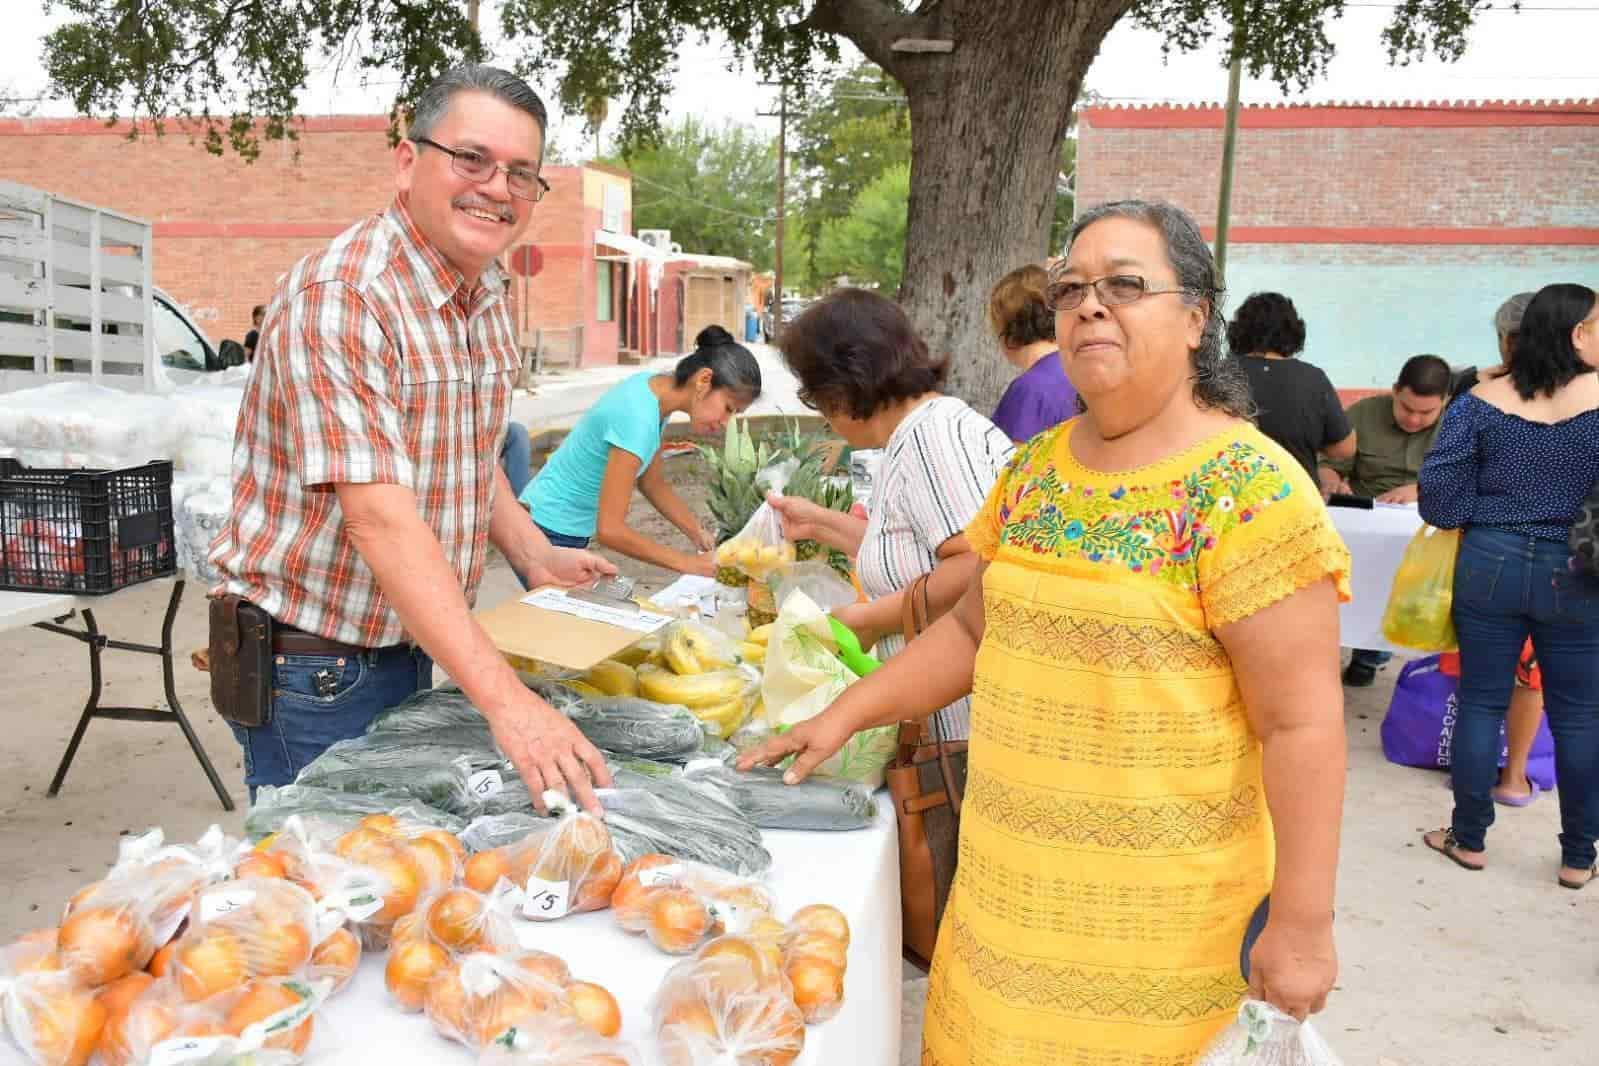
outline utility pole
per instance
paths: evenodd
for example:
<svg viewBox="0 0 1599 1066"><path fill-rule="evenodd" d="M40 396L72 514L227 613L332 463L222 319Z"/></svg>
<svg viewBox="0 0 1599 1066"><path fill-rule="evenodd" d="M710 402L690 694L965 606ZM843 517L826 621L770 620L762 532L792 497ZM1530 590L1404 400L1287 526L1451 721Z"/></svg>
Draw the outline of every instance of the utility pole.
<svg viewBox="0 0 1599 1066"><path fill-rule="evenodd" d="M1238 119L1240 101L1242 56L1244 49L1244 6L1236 0L1233 5L1234 30L1232 40L1232 52L1229 76L1229 91L1226 114L1215 237L1215 257L1219 282L1224 288L1228 237L1230 226L1230 205L1233 181Z"/></svg>
<svg viewBox="0 0 1599 1066"><path fill-rule="evenodd" d="M777 152L777 177L776 204L773 308L772 315L772 334L774 339L782 327L782 311L784 268L784 246L786 203L786 152L787 86L784 82L762 82L764 86L775 86L779 88L779 107L777 112L762 112L763 117L777 117L779 121Z"/></svg>
<svg viewBox="0 0 1599 1066"><path fill-rule="evenodd" d="M467 0L467 16L469 23L474 30L479 30L479 18L480 0Z"/></svg>

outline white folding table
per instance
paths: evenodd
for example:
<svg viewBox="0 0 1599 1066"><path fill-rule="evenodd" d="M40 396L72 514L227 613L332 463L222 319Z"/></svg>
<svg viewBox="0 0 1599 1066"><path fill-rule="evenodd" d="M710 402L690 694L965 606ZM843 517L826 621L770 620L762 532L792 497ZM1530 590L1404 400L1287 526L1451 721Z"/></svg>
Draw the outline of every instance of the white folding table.
<svg viewBox="0 0 1599 1066"><path fill-rule="evenodd" d="M91 720L96 718L131 721L178 724L225 810L233 811L233 802L183 710L175 689L172 633L186 583L181 577L172 579L172 587L158 645L112 639L99 630L94 614L94 605L104 597L69 593L0 591L0 632L29 625L86 643L89 653L90 691L78 724L46 793L48 797L57 795ZM166 708L104 706L99 703L103 688L102 652L112 650L160 656L161 660ZM76 616L82 620L82 630L66 624Z"/></svg>

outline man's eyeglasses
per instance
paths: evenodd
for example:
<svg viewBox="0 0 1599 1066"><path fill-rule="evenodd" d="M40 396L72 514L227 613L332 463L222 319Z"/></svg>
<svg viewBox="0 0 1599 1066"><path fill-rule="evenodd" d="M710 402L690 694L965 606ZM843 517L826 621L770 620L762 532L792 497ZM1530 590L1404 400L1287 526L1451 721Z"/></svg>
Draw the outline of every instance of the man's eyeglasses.
<svg viewBox="0 0 1599 1066"><path fill-rule="evenodd" d="M1094 289L1101 304L1108 306L1118 306L1133 303L1149 295L1189 293L1187 288L1161 289L1150 289L1145 278L1137 275L1111 275L1087 282L1071 281L1058 281L1051 284L1046 292L1046 299L1054 312L1074 310L1083 303L1090 287Z"/></svg>
<svg viewBox="0 0 1599 1066"><path fill-rule="evenodd" d="M427 138L410 138L415 143L433 148L450 156L452 171L473 182L484 183L491 181L498 170L503 170L507 176L507 189L513 197L537 203L550 191L550 185L532 168L501 163L474 149L453 149Z"/></svg>

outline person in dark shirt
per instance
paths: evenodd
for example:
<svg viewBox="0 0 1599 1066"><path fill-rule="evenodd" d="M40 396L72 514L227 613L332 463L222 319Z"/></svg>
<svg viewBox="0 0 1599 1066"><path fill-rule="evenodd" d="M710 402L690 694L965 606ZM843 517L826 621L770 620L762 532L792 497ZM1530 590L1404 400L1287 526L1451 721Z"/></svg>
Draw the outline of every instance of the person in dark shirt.
<svg viewBox="0 0 1599 1066"><path fill-rule="evenodd" d="M1017 444L1076 415L1078 395L1067 377L1055 339L1055 314L1046 297L1050 279L1043 268L1033 263L1006 274L989 293L988 321L1007 361L1023 372L1008 385L992 417L993 423Z"/></svg>
<svg viewBox="0 0 1599 1066"><path fill-rule="evenodd" d="M253 363L266 308L266 305L256 305L252 311L252 329L246 334L243 344L246 354L246 362Z"/></svg>
<svg viewBox="0 0 1599 1066"><path fill-rule="evenodd" d="M1248 378L1258 412L1257 423L1262 432L1289 451L1312 478L1316 478L1318 452L1338 460L1354 458L1357 440L1334 387L1322 369L1294 358L1303 349L1307 330L1289 297L1275 292L1252 293L1239 307L1228 327L1229 346Z"/></svg>

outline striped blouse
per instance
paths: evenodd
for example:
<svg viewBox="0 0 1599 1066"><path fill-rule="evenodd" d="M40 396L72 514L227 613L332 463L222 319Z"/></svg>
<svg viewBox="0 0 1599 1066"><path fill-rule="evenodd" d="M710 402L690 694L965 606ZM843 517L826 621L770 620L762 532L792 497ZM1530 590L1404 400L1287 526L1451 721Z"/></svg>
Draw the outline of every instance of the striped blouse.
<svg viewBox="0 0 1599 1066"><path fill-rule="evenodd" d="M938 396L910 412L890 436L875 477L867 526L856 566L863 591L872 599L896 593L936 567L938 546L963 531L980 510L992 486L1013 453L1012 441L992 423L956 397ZM969 735L969 702L965 697L938 712L946 740L965 740ZM906 646L904 636L895 633L876 646L879 657L891 656Z"/></svg>

